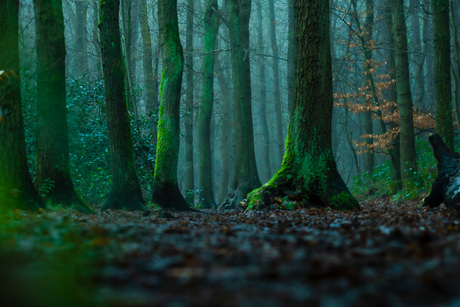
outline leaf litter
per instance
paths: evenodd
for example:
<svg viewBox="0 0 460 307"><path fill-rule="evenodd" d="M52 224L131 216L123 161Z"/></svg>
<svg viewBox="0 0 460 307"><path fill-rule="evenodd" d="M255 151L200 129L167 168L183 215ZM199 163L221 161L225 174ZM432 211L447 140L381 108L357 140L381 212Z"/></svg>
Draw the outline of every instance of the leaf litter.
<svg viewBox="0 0 460 307"><path fill-rule="evenodd" d="M209 210L204 213L155 212L148 216L133 212L111 211L91 216L68 211L44 212L38 214L15 212L1 218L0 235L0 304L15 302L15 306L27 305L58 306L149 306L156 305L179 306L209 305L230 306L280 306L306 304L322 306L377 306L436 305L454 306L460 303L460 224L455 214L443 207L431 210L419 207L416 202L393 205L385 197L362 203L362 211L339 212L330 209L297 207L293 210L246 211L241 213Z"/></svg>

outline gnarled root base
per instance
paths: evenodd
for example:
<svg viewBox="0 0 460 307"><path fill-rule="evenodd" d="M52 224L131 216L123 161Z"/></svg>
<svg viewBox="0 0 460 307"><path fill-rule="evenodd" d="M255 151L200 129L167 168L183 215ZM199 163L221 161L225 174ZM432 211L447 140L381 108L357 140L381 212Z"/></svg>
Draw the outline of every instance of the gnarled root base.
<svg viewBox="0 0 460 307"><path fill-rule="evenodd" d="M336 174L329 174L326 184L325 191L321 193L317 192L318 187L312 188L319 185L310 185L310 188L305 188L304 179L293 179L297 177L292 175L286 176L279 176L275 174L274 178L260 188L253 191L248 195L248 209L263 209L274 203L276 199L287 197L293 199L303 201L322 206L329 206L335 209L344 210L359 209L359 204L342 182L338 173Z"/></svg>
<svg viewBox="0 0 460 307"><path fill-rule="evenodd" d="M102 211L109 210L122 210L137 211L135 210L142 211L148 211L141 196L137 196L136 193L123 193L111 191L106 199L102 208Z"/></svg>
<svg viewBox="0 0 460 307"><path fill-rule="evenodd" d="M245 199L246 199L248 195L253 189L249 184L238 183L237 187L233 192L229 194L223 202L223 203L219 205L219 209L228 210L233 210L242 211L246 207L246 203Z"/></svg>
<svg viewBox="0 0 460 307"><path fill-rule="evenodd" d="M153 191L152 201L157 205L161 207L166 210L187 211L197 211L189 206L182 195L177 185L170 183L164 183L162 184L154 184Z"/></svg>
<svg viewBox="0 0 460 307"><path fill-rule="evenodd" d="M45 197L46 201L54 205L60 205L66 208L73 208L78 211L82 213L89 214L94 214L95 212L76 192L72 187L67 189L63 189L55 190Z"/></svg>

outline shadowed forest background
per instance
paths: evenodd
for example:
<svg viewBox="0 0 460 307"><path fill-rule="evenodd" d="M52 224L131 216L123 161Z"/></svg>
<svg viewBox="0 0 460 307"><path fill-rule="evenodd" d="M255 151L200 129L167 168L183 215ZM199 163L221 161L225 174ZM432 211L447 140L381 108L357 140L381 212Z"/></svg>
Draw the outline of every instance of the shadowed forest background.
<svg viewBox="0 0 460 307"><path fill-rule="evenodd" d="M221 305L365 305L458 304L460 249L459 207L460 141L459 83L460 79L460 2L456 0L351 0L347 1L241 0L26 0L0 1L0 272L0 303L8 305L78 306Z"/></svg>

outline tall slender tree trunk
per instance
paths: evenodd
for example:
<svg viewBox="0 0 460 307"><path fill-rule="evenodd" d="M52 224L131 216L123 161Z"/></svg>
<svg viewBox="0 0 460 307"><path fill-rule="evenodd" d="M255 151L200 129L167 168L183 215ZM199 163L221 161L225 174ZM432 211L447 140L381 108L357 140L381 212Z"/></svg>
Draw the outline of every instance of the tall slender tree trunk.
<svg viewBox="0 0 460 307"><path fill-rule="evenodd" d="M292 197L323 205L328 205L341 209L350 209L360 206L351 195L339 174L332 154L331 141L331 129L333 98L329 22L329 1L318 0L306 1L295 1L296 18L295 75L294 96L293 107L289 124L285 155L280 169L267 184L252 192L248 197L248 205L253 208L261 207L269 204L279 197Z"/></svg>
<svg viewBox="0 0 460 307"><path fill-rule="evenodd" d="M230 35L231 51L232 76L234 104L235 120L237 124L235 128L235 165L234 178L232 186L233 190L233 194L227 202L230 207L235 207L241 201L246 198L247 194L256 187L260 186L260 182L257 171L255 158L252 115L251 96L251 81L249 59L249 22L251 6L251 0L228 0L227 3L229 34Z"/></svg>
<svg viewBox="0 0 460 307"><path fill-rule="evenodd" d="M132 138L130 126L130 120L127 108L125 92L124 65L121 50L121 43L119 27L119 8L120 4L119 0L101 0L100 5L100 24L99 22L102 56L103 69L105 85L105 98L106 102L112 176L112 185L111 190L103 206L102 210L111 209L146 210L143 199L136 171Z"/></svg>
<svg viewBox="0 0 460 307"><path fill-rule="evenodd" d="M264 159L264 166L262 170L262 179L266 182L272 175L272 167L270 157L270 135L268 127L267 116L267 97L266 74L266 68L265 64L262 59L259 65L259 72L260 94L260 101L261 125L263 144L262 151ZM264 49L263 21L262 9L262 5L259 0L257 7L258 23L258 44L259 52L262 53Z"/></svg>
<svg viewBox="0 0 460 307"><path fill-rule="evenodd" d="M194 61L193 57L194 47L193 37L194 17L194 0L187 0L186 29L186 44L185 67L186 82L185 113L185 179L186 201L189 203L194 204L195 193L194 166L193 130L194 108L194 80L193 71Z"/></svg>
<svg viewBox="0 0 460 307"><path fill-rule="evenodd" d="M414 108L423 108L424 87L424 83L423 66L425 59L425 55L422 51L422 47L420 26L420 18L418 14L420 4L418 0L410 0L410 10L411 16L410 20L411 28L410 26L411 38L411 48L414 52L413 55L413 59L415 67L414 84L413 88L414 100Z"/></svg>
<svg viewBox="0 0 460 307"><path fill-rule="evenodd" d="M33 184L28 168L27 162L24 129L21 100L19 69L19 41L18 37L19 19L19 0L0 1L0 51L0 97L0 211L13 209L34 210L44 207L44 203Z"/></svg>
<svg viewBox="0 0 460 307"><path fill-rule="evenodd" d="M231 140L231 124L230 124L232 116L230 98L230 92L228 84L228 79L225 75L225 72L222 66L220 58L215 62L216 70L216 74L220 90L222 110L220 126L221 132L221 140L220 144L221 158L221 169L222 169L217 199L219 203L223 202L228 192L230 178L231 158L231 150L230 146Z"/></svg>
<svg viewBox="0 0 460 307"><path fill-rule="evenodd" d="M45 199L54 204L60 204L66 206L74 206L77 210L89 213L94 212L80 197L74 189L70 173L69 146L67 119L65 75L65 58L66 52L64 36L64 20L61 0L34 0L36 32L37 66L37 112L38 116L37 129L37 154L36 185L40 187L47 185L48 189Z"/></svg>
<svg viewBox="0 0 460 307"><path fill-rule="evenodd" d="M411 180L415 171L417 171L417 167L415 147L415 140L413 120L413 109L409 78L409 69L406 26L405 22L404 5L403 0L393 0L392 4L394 9L393 17L393 30L395 50L395 65L397 96L399 115L400 137L401 175L404 185L406 181Z"/></svg>
<svg viewBox="0 0 460 307"><path fill-rule="evenodd" d="M218 9L218 4L217 0L207 0L204 21L205 40L204 44L203 77L203 87L202 102L200 107L199 120L199 173L200 203L206 208L210 208L215 206L215 202L213 190L212 161L211 140L211 121L214 98L214 75L215 53L214 53L216 37L218 28L218 17L216 13Z"/></svg>
<svg viewBox="0 0 460 307"><path fill-rule="evenodd" d="M387 36L388 47L387 52L388 72L390 76L389 80L396 80L395 48L394 42L394 38L392 32L392 9L394 9L385 3L385 11L384 13L385 17L384 19ZM401 171L400 139L399 133L395 138L392 143L393 148L389 150L391 167L391 178L395 183L396 181L395 192L401 191L403 188L402 184ZM391 102L397 102L398 99L396 87L395 85L390 85L389 92L387 100ZM392 122L387 125L389 130L397 128L398 124ZM394 113L397 109L395 106L390 109L390 113Z"/></svg>
<svg viewBox="0 0 460 307"><path fill-rule="evenodd" d="M75 11L78 18L76 18L76 41L75 43L76 47L74 59L75 61L74 68L75 66L75 74L78 78L83 75L88 74L89 66L88 57L87 22L88 2L84 0L80 0L75 2Z"/></svg>
<svg viewBox="0 0 460 307"><path fill-rule="evenodd" d="M449 149L453 151L453 130L452 107L451 75L450 42L451 38L450 34L449 15L449 0L437 0L432 2L434 37L434 75L435 97L435 107L436 131L443 139Z"/></svg>
<svg viewBox="0 0 460 307"><path fill-rule="evenodd" d="M294 31L295 27L295 19L294 0L288 0L288 20L289 24L288 31L289 29L288 36L288 73L287 77L288 91L288 113L292 112L291 111L292 103L293 99L294 73L294 47L295 39L294 41L295 33Z"/></svg>
<svg viewBox="0 0 460 307"><path fill-rule="evenodd" d="M279 64L279 54L277 41L276 34L276 29L277 21L275 15L274 0L269 0L269 10L270 32L270 36L272 48L273 56L272 60L273 78L274 102L276 125L276 140L277 156L276 154L277 167L281 163L283 156L284 144L282 114L282 101L280 91Z"/></svg>
<svg viewBox="0 0 460 307"><path fill-rule="evenodd" d="M160 103L155 170L153 184L153 192L152 201L158 205L166 209L185 210L190 210L178 187L177 173L177 169L179 146L179 111L183 70L184 64L183 51L180 43L177 10L177 0L158 0L158 16L161 48L162 50L163 70L160 91Z"/></svg>
<svg viewBox="0 0 460 307"><path fill-rule="evenodd" d="M155 116L158 110L158 91L156 85L157 81L154 75L153 66L153 56L152 41L148 19L148 9L146 0L139 0L139 18L142 37L143 45L143 53L142 60L143 68L146 97L146 104L145 102L147 116L149 116L152 123L151 126L156 127L156 123ZM152 129L148 132L156 136L156 129Z"/></svg>

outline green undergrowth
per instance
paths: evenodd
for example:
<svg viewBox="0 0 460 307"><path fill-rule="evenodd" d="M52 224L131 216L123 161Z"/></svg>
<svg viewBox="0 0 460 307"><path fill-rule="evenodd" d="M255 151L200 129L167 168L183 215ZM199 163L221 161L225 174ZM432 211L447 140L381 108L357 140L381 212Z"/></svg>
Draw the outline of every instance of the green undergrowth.
<svg viewBox="0 0 460 307"><path fill-rule="evenodd" d="M392 173L391 164L389 160L383 162L375 166L372 173L364 172L354 178L354 181L350 188L351 193L359 200L368 200L381 197L390 197L392 202L399 202L407 200L414 200L422 198L431 191L432 184L436 178L437 172L437 162L434 156L430 145L427 140L418 137L416 143L417 162L418 170L409 169L410 175L413 179L403 182L404 188L402 191L397 191L397 182L391 178Z"/></svg>

